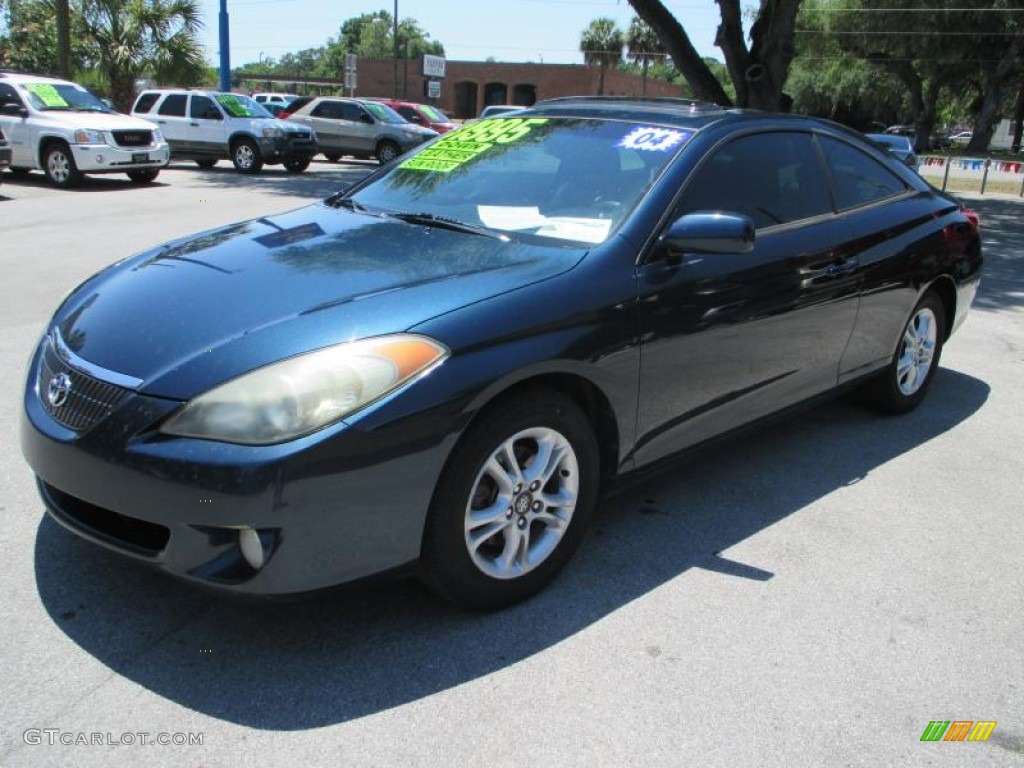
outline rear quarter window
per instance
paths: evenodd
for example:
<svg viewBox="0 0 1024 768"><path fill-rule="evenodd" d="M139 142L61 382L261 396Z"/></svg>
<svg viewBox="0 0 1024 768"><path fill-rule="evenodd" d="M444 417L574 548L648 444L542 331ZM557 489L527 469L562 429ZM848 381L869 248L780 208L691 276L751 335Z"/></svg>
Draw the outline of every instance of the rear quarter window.
<svg viewBox="0 0 1024 768"><path fill-rule="evenodd" d="M133 112L142 113L148 113L159 98L159 93L143 93L138 98L132 110Z"/></svg>
<svg viewBox="0 0 1024 768"><path fill-rule="evenodd" d="M168 94L158 109L158 114L166 116L177 116L184 117L186 113L187 94Z"/></svg>

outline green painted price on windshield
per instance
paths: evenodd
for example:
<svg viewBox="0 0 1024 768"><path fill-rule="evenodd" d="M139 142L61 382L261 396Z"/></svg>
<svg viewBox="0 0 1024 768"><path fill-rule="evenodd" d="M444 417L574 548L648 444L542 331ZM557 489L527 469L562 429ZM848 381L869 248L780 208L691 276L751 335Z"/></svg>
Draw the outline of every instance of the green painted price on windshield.
<svg viewBox="0 0 1024 768"><path fill-rule="evenodd" d="M519 140L528 135L534 127L548 122L548 118L497 118L478 122L443 137L421 152L400 164L401 169L446 173L458 168L497 145L509 144Z"/></svg>

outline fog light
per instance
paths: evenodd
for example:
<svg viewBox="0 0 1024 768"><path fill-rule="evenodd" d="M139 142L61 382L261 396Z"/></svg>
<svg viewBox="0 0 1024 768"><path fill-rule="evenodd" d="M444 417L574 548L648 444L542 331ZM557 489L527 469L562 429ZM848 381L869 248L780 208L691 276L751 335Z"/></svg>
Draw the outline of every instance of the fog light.
<svg viewBox="0 0 1024 768"><path fill-rule="evenodd" d="M243 557L250 566L255 570L261 569L265 560L265 556L262 543L256 530L249 528L244 528L239 531L238 542Z"/></svg>

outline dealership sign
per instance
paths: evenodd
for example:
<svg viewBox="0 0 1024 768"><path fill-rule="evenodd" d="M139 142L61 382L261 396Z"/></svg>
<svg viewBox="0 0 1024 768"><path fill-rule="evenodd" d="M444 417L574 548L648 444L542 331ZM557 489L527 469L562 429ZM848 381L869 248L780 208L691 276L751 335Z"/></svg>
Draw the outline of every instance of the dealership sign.
<svg viewBox="0 0 1024 768"><path fill-rule="evenodd" d="M427 77L445 78L446 59L442 56L423 54L423 75Z"/></svg>

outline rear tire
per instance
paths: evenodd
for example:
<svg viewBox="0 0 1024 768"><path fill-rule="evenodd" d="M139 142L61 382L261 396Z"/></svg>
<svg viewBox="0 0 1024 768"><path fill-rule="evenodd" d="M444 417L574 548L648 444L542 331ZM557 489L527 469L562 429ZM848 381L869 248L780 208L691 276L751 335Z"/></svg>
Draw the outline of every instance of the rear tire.
<svg viewBox="0 0 1024 768"><path fill-rule="evenodd" d="M126 172L127 175L131 182L137 184L145 184L150 183L156 179L159 174L159 170L155 169L146 169L142 170L135 170Z"/></svg>
<svg viewBox="0 0 1024 768"><path fill-rule="evenodd" d="M262 168L264 163L258 146L252 139L244 138L235 142L232 148L232 161L236 169L242 173L253 174L259 173Z"/></svg>
<svg viewBox="0 0 1024 768"><path fill-rule="evenodd" d="M911 313L901 335L899 344L893 357L882 373L866 384L863 393L868 404L881 411L893 414L902 414L914 409L924 398L938 368L945 335L946 323L944 305L936 293L930 291L924 295Z"/></svg>
<svg viewBox="0 0 1024 768"><path fill-rule="evenodd" d="M428 516L422 551L423 578L431 587L460 606L477 611L502 608L532 596L550 582L578 548L597 502L599 482L599 454L592 426L582 409L564 394L540 388L499 403L477 419L455 448L441 477Z"/></svg>
<svg viewBox="0 0 1024 768"><path fill-rule="evenodd" d="M62 188L69 188L77 186L82 182L83 176L78 170L70 149L64 142L57 142L48 146L44 153L43 164L44 172L49 182L55 186Z"/></svg>
<svg viewBox="0 0 1024 768"><path fill-rule="evenodd" d="M288 173L297 174L304 172L309 167L311 160L310 158L296 158L283 161L284 167Z"/></svg>

